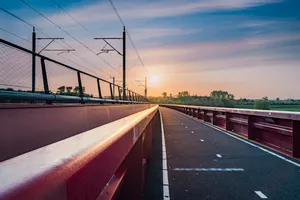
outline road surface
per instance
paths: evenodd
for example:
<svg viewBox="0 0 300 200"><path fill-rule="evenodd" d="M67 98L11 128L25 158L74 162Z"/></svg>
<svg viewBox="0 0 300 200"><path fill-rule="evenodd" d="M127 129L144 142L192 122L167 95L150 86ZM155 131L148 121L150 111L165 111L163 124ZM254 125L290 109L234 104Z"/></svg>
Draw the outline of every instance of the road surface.
<svg viewBox="0 0 300 200"><path fill-rule="evenodd" d="M234 136L212 128L193 118L171 109L160 107L163 125L163 131L162 135L157 135L154 142L153 156L149 164L149 169L146 177L144 199L198 200L201 199L227 199L234 200L261 199L296 200L300 199L300 162L274 152L258 145L249 142L245 140L238 139Z"/></svg>

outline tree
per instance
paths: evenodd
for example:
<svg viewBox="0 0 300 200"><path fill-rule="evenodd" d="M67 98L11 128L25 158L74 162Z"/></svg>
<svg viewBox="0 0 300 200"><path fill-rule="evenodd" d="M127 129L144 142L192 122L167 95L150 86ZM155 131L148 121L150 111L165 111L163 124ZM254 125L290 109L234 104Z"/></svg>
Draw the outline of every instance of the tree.
<svg viewBox="0 0 300 200"><path fill-rule="evenodd" d="M172 93L171 94L170 92L169 97L172 98Z"/></svg>
<svg viewBox="0 0 300 200"><path fill-rule="evenodd" d="M73 90L76 95L80 94L79 93L79 88L77 85ZM82 88L82 92L85 93L85 88L84 85Z"/></svg>
<svg viewBox="0 0 300 200"><path fill-rule="evenodd" d="M233 100L234 99L234 95L232 94L228 94L228 99L232 99Z"/></svg>
<svg viewBox="0 0 300 200"><path fill-rule="evenodd" d="M216 91L212 91L210 94L211 97L219 99L234 99L234 95L232 94L230 94L226 91L218 90L214 90Z"/></svg>
<svg viewBox="0 0 300 200"><path fill-rule="evenodd" d="M188 91L181 91L183 92L179 92L178 95L179 99L181 97L189 97L190 95Z"/></svg>
<svg viewBox="0 0 300 200"><path fill-rule="evenodd" d="M68 86L67 88L66 86L67 93L71 93L72 87Z"/></svg>
<svg viewBox="0 0 300 200"><path fill-rule="evenodd" d="M266 97L264 97L260 100L257 100L254 105L254 109L269 110L270 110L269 102L268 101Z"/></svg>
<svg viewBox="0 0 300 200"><path fill-rule="evenodd" d="M165 99L167 96L167 92L163 92L162 95Z"/></svg>
<svg viewBox="0 0 300 200"><path fill-rule="evenodd" d="M59 86L57 93L61 94L65 93L66 86L65 88L65 86L61 86L60 88Z"/></svg>

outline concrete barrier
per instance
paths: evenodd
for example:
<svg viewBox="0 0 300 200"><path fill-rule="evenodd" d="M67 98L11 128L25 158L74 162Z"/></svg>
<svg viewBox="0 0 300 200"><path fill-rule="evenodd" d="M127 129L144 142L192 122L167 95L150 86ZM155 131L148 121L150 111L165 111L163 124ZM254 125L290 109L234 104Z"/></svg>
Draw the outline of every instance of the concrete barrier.
<svg viewBox="0 0 300 200"><path fill-rule="evenodd" d="M159 130L159 119L158 106L153 106L147 109L86 131L60 141L56 142L7 160L0 163L0 199L50 199L63 200L67 199L78 200L84 199L88 200L93 199L141 199L142 195L143 181L148 159L150 159L152 143L152 135Z"/></svg>

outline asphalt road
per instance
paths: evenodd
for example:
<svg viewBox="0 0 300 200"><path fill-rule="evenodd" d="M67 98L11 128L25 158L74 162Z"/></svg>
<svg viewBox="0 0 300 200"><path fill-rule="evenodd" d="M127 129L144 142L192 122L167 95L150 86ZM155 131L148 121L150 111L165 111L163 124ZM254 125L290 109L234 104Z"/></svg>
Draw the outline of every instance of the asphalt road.
<svg viewBox="0 0 300 200"><path fill-rule="evenodd" d="M169 184L164 187L168 186L171 200L227 199L234 200L261 199L296 200L300 199L300 162L291 159L279 154L281 156L295 162L296 164L290 163L267 152L246 143L205 125L202 123L177 111L166 108L160 108L161 112L164 129L166 152L167 171ZM153 155L146 178L145 199L163 199L162 152L161 135L157 134L154 144Z"/></svg>

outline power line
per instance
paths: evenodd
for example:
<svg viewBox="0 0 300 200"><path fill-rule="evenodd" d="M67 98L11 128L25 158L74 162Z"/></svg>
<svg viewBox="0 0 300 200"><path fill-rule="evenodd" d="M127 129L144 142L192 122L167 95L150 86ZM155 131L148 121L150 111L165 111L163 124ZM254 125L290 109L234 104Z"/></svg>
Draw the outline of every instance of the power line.
<svg viewBox="0 0 300 200"><path fill-rule="evenodd" d="M64 12L71 18L80 26L94 37L96 36L82 24L74 17L61 6L53 0L51 0L52 2Z"/></svg>
<svg viewBox="0 0 300 200"><path fill-rule="evenodd" d="M19 20L32 27L33 27L33 25L21 18L12 13L5 9L1 7L0 8L1 10L6 13L14 17Z"/></svg>
<svg viewBox="0 0 300 200"><path fill-rule="evenodd" d="M86 31L93 37L96 37L92 32L81 23L66 10L55 1L53 0L51 0L54 4L64 12L72 19L81 27ZM99 69L101 71L107 75L111 77L112 76ZM67 46L71 47L70 46L70 45L67 44Z"/></svg>
<svg viewBox="0 0 300 200"><path fill-rule="evenodd" d="M1 7L0 8L1 10L6 13L19 20L28 25L32 27L36 27L35 26L22 18L16 15ZM98 70L108 76L111 77L111 75L101 70L95 66L96 65L92 63L77 54L73 52L71 52L71 53L85 62L91 65ZM45 36L47 37L51 37L50 36L43 32L41 29L37 28L35 29L40 32ZM56 41L54 42L56 43L62 47L65 48L63 45ZM68 44L64 41L64 43L70 48L74 48ZM92 71L88 69L82 66L80 66L87 70L91 72ZM70 61L75 64L74 62L64 57L62 57ZM27 41L31 43L31 41L27 40ZM96 74L95 72L92 73ZM8 32L10 31L5 31Z"/></svg>
<svg viewBox="0 0 300 200"><path fill-rule="evenodd" d="M127 32L126 32L131 43L137 55L137 56L141 63L144 68L145 72L146 71L148 70L146 69L144 64L138 52L136 47L135 46L131 37L128 31L128 30L127 28ZM123 26L125 26L125 24L118 12L112 1L113 0L109 0L110 3L118 18Z"/></svg>
<svg viewBox="0 0 300 200"><path fill-rule="evenodd" d="M14 36L25 41L29 43L30 43L32 42L18 35L11 32L0 27L1 30Z"/></svg>
<svg viewBox="0 0 300 200"><path fill-rule="evenodd" d="M94 54L98 57L109 66L115 71L118 73L118 71L110 64L104 59L102 57L98 56L96 52L95 52L82 42L74 37L74 36L69 33L61 27L44 15L36 9L29 4L23 0L19 0L23 3L37 13L48 21L54 25L66 34L82 45L84 47Z"/></svg>

